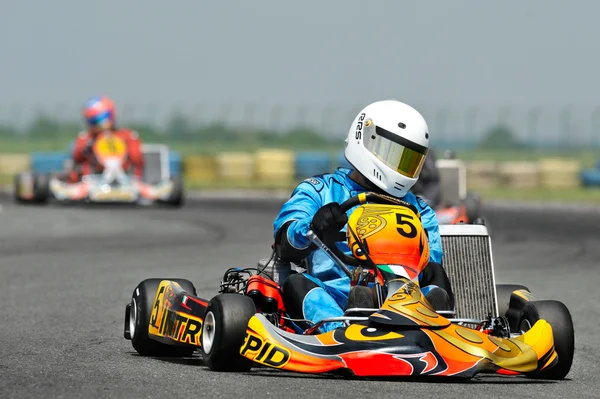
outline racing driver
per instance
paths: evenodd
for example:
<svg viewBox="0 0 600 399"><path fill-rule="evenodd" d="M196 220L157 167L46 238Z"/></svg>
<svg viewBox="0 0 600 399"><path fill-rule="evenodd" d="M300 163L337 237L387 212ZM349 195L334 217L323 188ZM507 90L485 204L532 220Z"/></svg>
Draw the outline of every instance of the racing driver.
<svg viewBox="0 0 600 399"><path fill-rule="evenodd" d="M322 239L330 234L339 234L348 221L347 215L340 210L340 203L361 193L370 191L393 196L415 206L421 216L421 222L428 235L430 251L429 262L419 277L419 284L428 301L438 310L451 310L454 306L454 299L449 280L442 266L443 255L438 223L433 209L409 191L418 179L429 145L429 132L426 122L420 113L410 106L398 101L389 100L375 102L364 108L354 119L345 142L345 157L354 169L339 168L333 173L310 177L299 184L274 221L275 252L282 262L305 263L308 272L292 274L283 283L283 299L290 318L308 320L314 323L327 317L343 316L345 308L358 307L371 307L358 295L351 295L350 278L322 251L317 250L305 235L310 228ZM340 322L331 322L322 326L320 332L326 332L344 325ZM311 326L305 322L297 322L298 327L305 329ZM349 297L355 301L349 304Z"/></svg>
<svg viewBox="0 0 600 399"><path fill-rule="evenodd" d="M126 162L123 166L124 170L133 169L133 173L134 177L141 180L143 175L144 161L143 154L141 148L141 141L137 132L124 128L118 128L116 125L116 109L114 103L110 98L103 96L98 96L90 98L85 104L83 111L83 116L86 122L88 129L79 133L74 145L72 153L73 163L73 169L69 176L69 181L74 182L79 181L83 175L102 171L102 165L98 164L95 159L92 148L98 136L103 132L110 131L114 134L123 139L126 144L128 157Z"/></svg>
<svg viewBox="0 0 600 399"><path fill-rule="evenodd" d="M432 208L434 209L438 208L441 202L441 191L440 174L436 164L437 158L434 150L430 148L425 159L418 181L412 187L411 192L420 197Z"/></svg>

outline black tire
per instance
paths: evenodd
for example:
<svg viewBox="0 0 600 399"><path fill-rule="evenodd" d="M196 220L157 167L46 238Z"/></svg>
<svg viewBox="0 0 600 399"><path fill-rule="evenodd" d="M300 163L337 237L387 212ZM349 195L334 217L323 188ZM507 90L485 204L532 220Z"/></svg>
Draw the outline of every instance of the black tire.
<svg viewBox="0 0 600 399"><path fill-rule="evenodd" d="M520 326L523 331L527 330L539 320L542 319L546 320L552 327L555 348L558 355L558 362L554 367L528 375L529 377L537 379L560 380L564 379L571 369L574 355L574 330L572 318L568 309L562 302L554 300L542 300L540 301L533 301L524 307L521 318Z"/></svg>
<svg viewBox="0 0 600 399"><path fill-rule="evenodd" d="M33 198L28 200L20 197L19 194L21 188L21 184L22 174L17 174L14 178L14 199L16 203L25 204L46 204L50 196L50 179L48 175L42 174L32 174L33 184Z"/></svg>
<svg viewBox="0 0 600 399"><path fill-rule="evenodd" d="M50 182L50 178L49 175L43 174L34 175L34 197L33 202L39 204L43 204L47 203L50 195L50 190L49 186Z"/></svg>
<svg viewBox="0 0 600 399"><path fill-rule="evenodd" d="M499 316L506 316L507 310L509 309L510 299L513 292L517 290L525 290L531 292L528 287L522 285L510 284L497 284L496 287Z"/></svg>
<svg viewBox="0 0 600 399"><path fill-rule="evenodd" d="M20 204L26 202L25 200L21 198L19 194L21 189L21 174L17 174L14 176L13 187L13 193L14 197L13 197L15 202Z"/></svg>
<svg viewBox="0 0 600 399"><path fill-rule="evenodd" d="M171 193L168 199L164 203L171 207L182 207L185 201L183 181L181 176L172 176L171 181L173 184L173 188Z"/></svg>
<svg viewBox="0 0 600 399"><path fill-rule="evenodd" d="M468 193L464 201L467 216L468 220L468 223L474 223L475 219L482 218L482 214L480 198L476 195L472 193Z"/></svg>
<svg viewBox="0 0 600 399"><path fill-rule="evenodd" d="M205 316L201 338L202 342L202 351L206 366L212 371L242 372L251 370L252 361L240 355L239 352L244 342L248 321L256 312L255 305L251 298L238 294L221 294L214 297L210 302ZM210 339L211 345L207 345Z"/></svg>
<svg viewBox="0 0 600 399"><path fill-rule="evenodd" d="M176 281L185 291L196 295L196 290L194 286L190 281L183 279L169 279L151 278L143 281L137 286L132 295L132 299L130 312L135 324L134 329L130 329L132 345L135 350L142 356L163 357L186 357L191 356L195 349L189 347L169 345L154 340L149 337L147 329L149 324L156 292L161 281L166 280Z"/></svg>

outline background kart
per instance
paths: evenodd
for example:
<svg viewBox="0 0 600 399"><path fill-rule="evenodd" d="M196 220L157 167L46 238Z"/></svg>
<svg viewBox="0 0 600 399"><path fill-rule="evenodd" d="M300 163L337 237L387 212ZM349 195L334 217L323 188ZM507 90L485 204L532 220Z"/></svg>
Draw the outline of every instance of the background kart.
<svg viewBox="0 0 600 399"><path fill-rule="evenodd" d="M475 223L486 224L482 209L481 199L479 195L475 193L468 192L467 187L467 180L466 165L462 160L456 159L437 159L436 164L440 174L441 194L442 197L440 205L435 209L439 224L451 224L464 223L471 224Z"/></svg>
<svg viewBox="0 0 600 399"><path fill-rule="evenodd" d="M404 277L388 276L376 292L383 294L378 307L373 309L348 309L343 317L326 319L303 331L297 331L294 321L286 317L279 286L259 269L230 269L225 274L219 294L209 301L199 298L192 283L181 279L148 279L137 285L125 312L124 337L132 341L134 349L143 356L188 356L199 347L209 369L225 371L246 371L256 365L307 373L341 372L359 376L449 376L470 378L478 373L521 374L534 378L563 379L571 368L574 349L573 326L569 310L559 301L537 301L525 286L495 285L489 236L484 225L448 225L441 228L446 258L445 266L456 290L456 309L450 312L436 312L424 298L418 286ZM322 323L343 320L348 326L322 335L317 329Z"/></svg>
<svg viewBox="0 0 600 399"><path fill-rule="evenodd" d="M29 172L17 174L14 180L14 197L16 202L24 204L30 203L39 204L44 204L50 201L62 203L96 203L100 204L115 203L123 203L143 205L162 204L173 206L181 206L184 201L184 191L181 176L170 174L169 150L167 146L152 144L143 144L142 149L145 158L144 175L141 181L134 179L131 174L122 169L123 162L127 152L124 141L107 134L99 137L93 148L95 160L104 167L103 172L86 175L78 182L69 184L64 177L70 170L69 161L63 171L51 173L39 173Z"/></svg>

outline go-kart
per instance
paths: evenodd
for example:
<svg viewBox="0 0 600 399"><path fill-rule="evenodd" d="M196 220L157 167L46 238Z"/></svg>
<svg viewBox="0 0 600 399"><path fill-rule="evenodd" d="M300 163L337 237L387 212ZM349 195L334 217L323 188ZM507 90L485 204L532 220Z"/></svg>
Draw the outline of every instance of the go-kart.
<svg viewBox="0 0 600 399"><path fill-rule="evenodd" d="M419 216L413 207L397 199L369 192L347 200L340 206L347 212L354 208L349 218L346 239L351 256L334 245L339 238L325 238L323 242L311 230L306 234L317 248L326 252L350 277L353 289L366 289L373 293L375 308L347 308L343 316L325 319L313 324L306 320L293 320L287 316L280 286L273 278L276 263L267 262L264 267L226 270L218 295L209 300L199 298L193 284L185 279L146 279L137 286L125 311L124 336L141 356L171 357L190 356L198 348L209 369L217 371L249 371L254 365L304 373L340 373L344 375L368 377L473 377L480 372L548 379L564 379L571 367L574 349L574 330L569 310L559 301L537 301L525 286L495 285L491 263L482 256L488 243L484 225L459 225L441 226L449 276L455 288L456 304L453 310L436 310L426 299L417 282L420 269L407 264L393 264L394 252L421 253L425 231L418 221ZM325 323L342 321L346 326L322 333L321 328ZM456 251L466 237L473 247L470 256L464 250ZM297 329L301 321L311 326L303 330ZM464 261L455 263L460 252ZM475 258L477 262L469 264L467 258ZM472 317L463 317L469 311Z"/></svg>
<svg viewBox="0 0 600 399"><path fill-rule="evenodd" d="M20 203L36 203L43 204L51 200L63 203L124 203L146 205L157 203L174 206L180 206L183 202L183 185L180 176L174 176L155 183L146 182L135 178L123 168L128 156L127 146L125 140L110 132L106 132L96 139L91 149L94 170L102 170L100 172L83 175L80 181L70 182L65 179L64 174L37 174L28 172L16 175L14 185L15 200Z"/></svg>
<svg viewBox="0 0 600 399"><path fill-rule="evenodd" d="M447 202L442 204L434 209L439 224L454 224L463 223L467 224L480 223L485 223L483 219L481 201L480 197L474 194L470 193L465 196L464 200L461 200L454 203Z"/></svg>
<svg viewBox="0 0 600 399"><path fill-rule="evenodd" d="M439 159L435 162L440 175L441 193L441 203L435 207L435 211L439 224L456 224L461 223L470 224L477 223L486 224L483 213L481 198L478 194L468 191L467 186L467 169L465 164L461 159L448 158L444 159ZM453 155L446 155L446 157L453 157Z"/></svg>

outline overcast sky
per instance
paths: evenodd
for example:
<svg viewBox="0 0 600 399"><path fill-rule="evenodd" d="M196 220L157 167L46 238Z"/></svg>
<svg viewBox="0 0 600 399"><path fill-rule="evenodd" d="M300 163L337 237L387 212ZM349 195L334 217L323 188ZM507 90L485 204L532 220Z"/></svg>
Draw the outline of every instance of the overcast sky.
<svg viewBox="0 0 600 399"><path fill-rule="evenodd" d="M304 104L317 109L331 103L345 112L378 99L396 98L423 108L431 119L436 107L451 105L463 110L470 105L493 109L506 105L520 111L534 105L559 107L571 103L577 111L600 105L599 83L600 63L600 0L387 0L314 0L292 1L270 0L99 0L4 0L0 6L0 103L44 104L66 104L77 108L86 97L99 92L112 96L120 104L159 104L160 110L180 104L190 109L201 103L230 104L256 103L259 107L277 103L289 108Z"/></svg>

